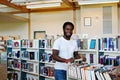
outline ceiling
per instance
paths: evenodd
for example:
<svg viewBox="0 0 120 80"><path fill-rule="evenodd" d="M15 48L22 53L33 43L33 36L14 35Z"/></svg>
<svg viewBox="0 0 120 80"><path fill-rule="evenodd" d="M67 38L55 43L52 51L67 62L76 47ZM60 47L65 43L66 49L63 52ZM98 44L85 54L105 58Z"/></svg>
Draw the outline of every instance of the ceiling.
<svg viewBox="0 0 120 80"><path fill-rule="evenodd" d="M25 16L22 20L20 17L21 16L15 15L18 14L27 14L28 17L28 13L31 12L36 12L51 11L64 10L68 10L72 9L70 10L74 9L79 8L78 1L76 0L0 0L0 22L16 22L29 20L26 18L25 20ZM61 5L56 7L47 7L31 9L26 8L27 5L24 3L36 2L38 1L42 3L40 4L49 3L53 3L50 1L54 1L52 2L54 3L58 1ZM16 17L18 16L18 18Z"/></svg>
<svg viewBox="0 0 120 80"><path fill-rule="evenodd" d="M10 14L8 14L0 12L0 22L27 22L29 20L26 18L22 17Z"/></svg>
<svg viewBox="0 0 120 80"><path fill-rule="evenodd" d="M80 5L93 4L99 4L101 2L105 2L103 3L107 2L111 3L115 2L113 3L118 3L119 6L119 0L0 0L0 15L1 13L0 18L1 18L0 20L1 22L1 19L6 21L7 19L9 22L9 18L11 19L9 15L16 16L15 14L26 13L34 12L38 12L53 11L67 10L71 10L80 9ZM42 5L48 3L46 4L53 3L60 3L60 6L50 7L33 8L27 8L27 6L32 4L33 5L38 4L39 1L39 5ZM5 13L5 16L2 14ZM16 21L16 18L15 19ZM23 20L24 22L24 19Z"/></svg>
<svg viewBox="0 0 120 80"><path fill-rule="evenodd" d="M119 0L0 0L0 12L13 13L13 14L16 13L22 13L37 12L52 11L59 10L63 10L76 9L80 8L80 5L92 4L107 3L107 2L112 3L119 3ZM33 8L27 8L28 6L39 5L51 4L55 3L54 4L56 3L60 3L60 6L54 7L47 7Z"/></svg>
<svg viewBox="0 0 120 80"><path fill-rule="evenodd" d="M0 0L0 12L14 13L18 13L16 12L21 13L19 12L23 13L34 12L38 12L39 10L39 12L43 11L58 10L70 9L74 9L79 7L78 2L77 0L4 0ZM42 4L48 3L46 4L51 3L53 3L50 1L54 1L52 2L55 3L55 1L58 1L61 5L57 7L47 7L30 9L26 8L27 4L25 3L39 2L41 2L40 6Z"/></svg>

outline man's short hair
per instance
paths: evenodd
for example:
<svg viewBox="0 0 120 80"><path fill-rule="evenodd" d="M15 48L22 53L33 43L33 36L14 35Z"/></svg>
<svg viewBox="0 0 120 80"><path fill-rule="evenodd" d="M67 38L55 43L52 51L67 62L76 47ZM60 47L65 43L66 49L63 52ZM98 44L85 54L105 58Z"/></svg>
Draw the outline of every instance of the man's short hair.
<svg viewBox="0 0 120 80"><path fill-rule="evenodd" d="M64 31L67 25L71 25L73 31L74 27L73 23L69 22L65 22L63 25L63 29Z"/></svg>

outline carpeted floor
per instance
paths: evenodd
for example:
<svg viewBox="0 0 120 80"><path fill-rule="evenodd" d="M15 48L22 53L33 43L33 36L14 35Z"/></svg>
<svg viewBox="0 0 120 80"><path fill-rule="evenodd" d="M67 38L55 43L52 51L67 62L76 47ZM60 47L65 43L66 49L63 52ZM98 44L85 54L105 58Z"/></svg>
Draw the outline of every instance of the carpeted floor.
<svg viewBox="0 0 120 80"><path fill-rule="evenodd" d="M6 65L0 64L0 80L7 80L7 70Z"/></svg>

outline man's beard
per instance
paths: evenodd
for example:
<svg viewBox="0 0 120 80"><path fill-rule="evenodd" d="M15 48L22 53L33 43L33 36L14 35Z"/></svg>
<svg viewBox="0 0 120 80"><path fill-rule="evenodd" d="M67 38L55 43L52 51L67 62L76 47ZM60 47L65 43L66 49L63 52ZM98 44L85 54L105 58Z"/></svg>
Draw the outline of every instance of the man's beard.
<svg viewBox="0 0 120 80"><path fill-rule="evenodd" d="M69 38L73 35L71 33L64 33L67 38Z"/></svg>

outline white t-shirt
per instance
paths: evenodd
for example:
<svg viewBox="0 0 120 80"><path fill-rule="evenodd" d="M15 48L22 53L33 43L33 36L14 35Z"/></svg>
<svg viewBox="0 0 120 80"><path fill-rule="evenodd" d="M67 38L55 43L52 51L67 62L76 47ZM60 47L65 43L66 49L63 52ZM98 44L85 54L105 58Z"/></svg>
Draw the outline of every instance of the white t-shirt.
<svg viewBox="0 0 120 80"><path fill-rule="evenodd" d="M73 57L74 55L73 56L74 51L78 51L78 49L77 44L75 40L67 40L63 37L60 38L56 40L55 41L53 47L53 49L58 50L59 50L59 56L62 58L68 59ZM60 62L56 61L55 66L54 65L55 69L63 70L67 70L67 64L63 62Z"/></svg>

